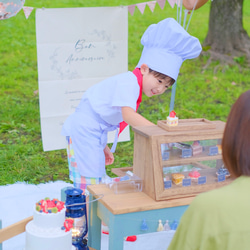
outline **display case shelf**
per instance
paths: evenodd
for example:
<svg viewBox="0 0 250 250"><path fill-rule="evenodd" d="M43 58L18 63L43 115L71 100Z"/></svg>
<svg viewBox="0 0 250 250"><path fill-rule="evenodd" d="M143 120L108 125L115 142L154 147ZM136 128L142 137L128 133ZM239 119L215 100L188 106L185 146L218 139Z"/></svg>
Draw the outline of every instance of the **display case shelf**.
<svg viewBox="0 0 250 250"><path fill-rule="evenodd" d="M204 161L212 160L221 159L221 155L220 154L211 156L207 155L206 152L203 152L201 155L197 156L193 156L189 158L177 158L176 155L171 155L169 160L163 161L162 160L162 164L172 166L185 164L189 164L193 162Z"/></svg>

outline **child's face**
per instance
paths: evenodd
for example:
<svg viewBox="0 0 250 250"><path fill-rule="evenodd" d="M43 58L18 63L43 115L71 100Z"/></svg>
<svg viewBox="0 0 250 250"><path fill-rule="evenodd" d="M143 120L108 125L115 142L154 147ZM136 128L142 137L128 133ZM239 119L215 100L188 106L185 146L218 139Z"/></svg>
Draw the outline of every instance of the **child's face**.
<svg viewBox="0 0 250 250"><path fill-rule="evenodd" d="M146 96L151 97L155 95L159 95L164 93L169 86L169 82L160 78L155 77L152 73L149 73L149 69L147 65L146 64L142 64L141 67L141 72L143 76L142 89L143 92Z"/></svg>

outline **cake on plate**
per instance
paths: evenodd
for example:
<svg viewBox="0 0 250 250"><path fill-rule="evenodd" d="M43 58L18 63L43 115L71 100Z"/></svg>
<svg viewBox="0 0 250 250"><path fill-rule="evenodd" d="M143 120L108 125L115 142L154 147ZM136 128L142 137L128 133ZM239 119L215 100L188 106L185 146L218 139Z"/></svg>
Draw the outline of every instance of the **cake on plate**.
<svg viewBox="0 0 250 250"><path fill-rule="evenodd" d="M200 173L195 169L193 169L188 175L191 179L192 181L197 182L199 177L200 177Z"/></svg>
<svg viewBox="0 0 250 250"><path fill-rule="evenodd" d="M173 173L172 176L172 182L177 185L182 184L182 180L186 177L182 174L178 173Z"/></svg>
<svg viewBox="0 0 250 250"><path fill-rule="evenodd" d="M169 115L168 117L167 115L167 119L166 124L169 126L177 126L178 124L178 117L176 117L176 113L174 110L170 112Z"/></svg>
<svg viewBox="0 0 250 250"><path fill-rule="evenodd" d="M26 226L26 239L25 250L46 250L44 249L53 250L72 250L76 248L72 244L72 234L70 228L65 228L65 225L69 225L65 221L65 211L64 202L60 201L56 199L51 200L47 198L45 198L36 203L33 214L33 220L29 222Z"/></svg>

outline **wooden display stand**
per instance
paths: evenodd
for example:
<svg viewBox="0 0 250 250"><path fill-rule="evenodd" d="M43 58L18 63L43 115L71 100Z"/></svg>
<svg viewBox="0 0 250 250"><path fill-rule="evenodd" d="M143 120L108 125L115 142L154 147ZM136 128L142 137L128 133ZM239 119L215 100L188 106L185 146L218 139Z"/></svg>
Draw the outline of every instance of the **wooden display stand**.
<svg viewBox="0 0 250 250"><path fill-rule="evenodd" d="M210 168L201 162L207 161L220 160L222 165L222 155L220 154L211 155L208 146L203 148L203 152L197 155L185 158L181 156L180 150L176 149L169 150L169 159L163 161L162 157L161 144L196 141L204 141L217 139L219 142L222 137L225 125L225 123L220 121L210 121L203 119L191 119L189 120L179 120L180 126L166 128L167 125L162 121L158 121L158 126L146 126L133 128L134 132L134 150L133 173L143 180L143 191L152 198L157 201L194 196L199 193L220 187L231 182L231 178L218 182L218 177L215 175L218 168ZM172 184L172 188L164 188L164 178L163 167L168 167L179 166L181 165L191 165L200 169L201 176L206 176L206 183L201 185L192 182L191 186L185 186ZM171 174L169 174L170 179L171 181ZM187 178L188 171L187 173L185 178ZM121 170L117 169L116 172Z"/></svg>

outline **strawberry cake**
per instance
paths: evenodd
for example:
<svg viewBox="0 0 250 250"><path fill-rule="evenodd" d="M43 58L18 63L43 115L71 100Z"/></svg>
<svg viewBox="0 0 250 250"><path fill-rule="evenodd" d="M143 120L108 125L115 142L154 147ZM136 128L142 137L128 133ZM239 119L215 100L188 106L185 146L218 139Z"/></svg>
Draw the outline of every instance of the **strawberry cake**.
<svg viewBox="0 0 250 250"><path fill-rule="evenodd" d="M26 241L25 250L43 250L47 249L60 250L70 250L75 249L72 245L72 234L70 228L64 228L69 223L65 223L65 209L64 202L60 201L56 199L50 200L48 197L37 202L33 214L33 220L29 222L26 226Z"/></svg>
<svg viewBox="0 0 250 250"><path fill-rule="evenodd" d="M170 112L168 117L167 118L166 124L169 126L177 126L178 124L178 117L176 117L176 113L174 110Z"/></svg>
<svg viewBox="0 0 250 250"><path fill-rule="evenodd" d="M196 170L194 169L187 175L193 180L191 181L197 182L199 177L200 177L200 173Z"/></svg>

